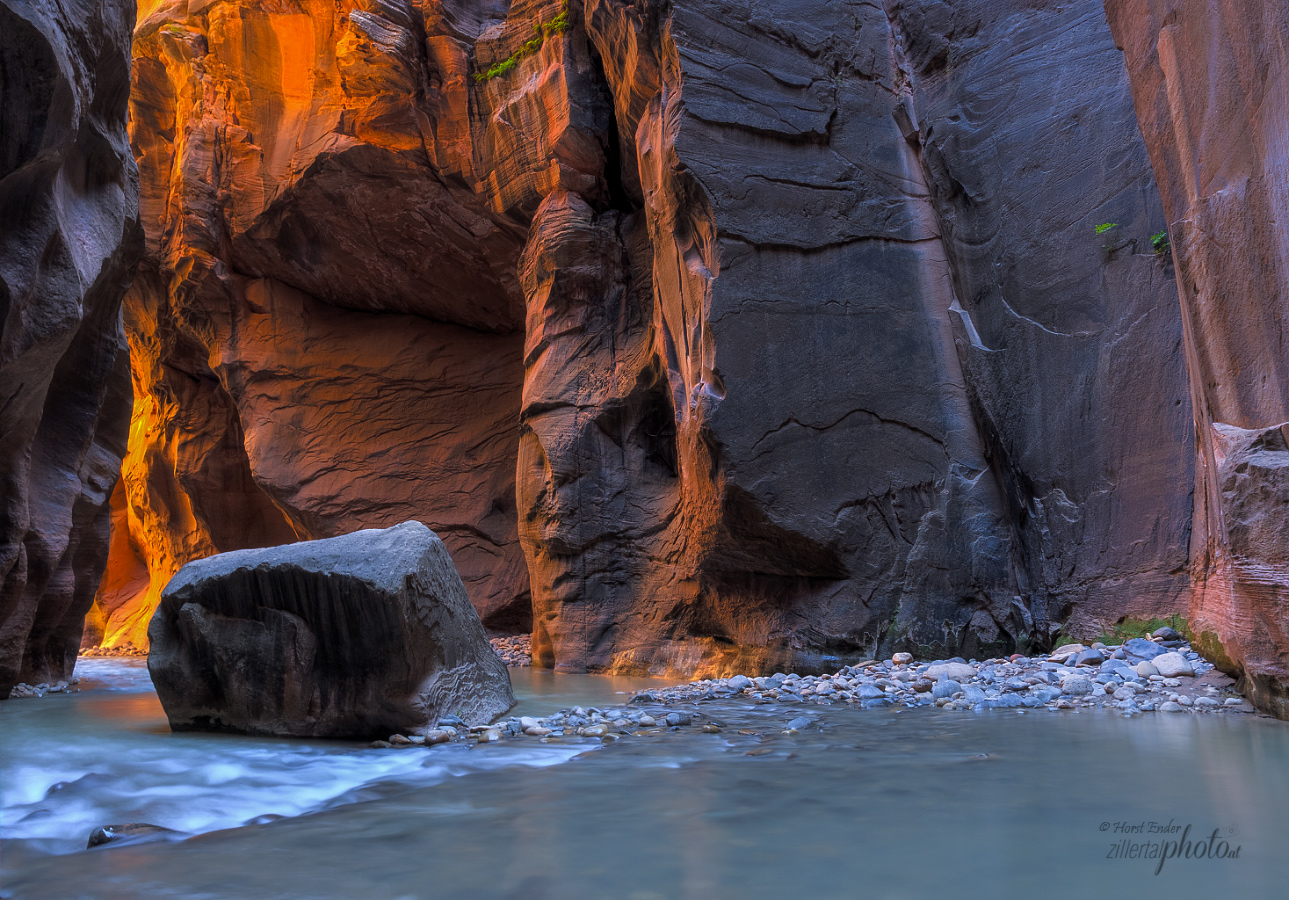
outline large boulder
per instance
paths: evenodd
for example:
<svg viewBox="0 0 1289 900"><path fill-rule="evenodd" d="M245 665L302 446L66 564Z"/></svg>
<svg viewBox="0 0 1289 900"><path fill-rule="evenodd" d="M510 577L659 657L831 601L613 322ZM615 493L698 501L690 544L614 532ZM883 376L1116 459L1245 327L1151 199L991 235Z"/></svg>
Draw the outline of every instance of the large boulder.
<svg viewBox="0 0 1289 900"><path fill-rule="evenodd" d="M471 724L487 723L515 704L504 663L494 653L445 546L427 526L413 520L389 529L360 531L330 539L220 554L186 564L167 585L149 629L149 671L173 729L230 731L293 736L364 738L420 730L451 713Z"/></svg>

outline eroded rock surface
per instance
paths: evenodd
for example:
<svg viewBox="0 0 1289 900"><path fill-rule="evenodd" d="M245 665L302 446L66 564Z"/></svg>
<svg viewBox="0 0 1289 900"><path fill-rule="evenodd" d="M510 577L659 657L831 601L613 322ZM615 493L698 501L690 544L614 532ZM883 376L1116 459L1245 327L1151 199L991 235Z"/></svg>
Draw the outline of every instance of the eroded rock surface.
<svg viewBox="0 0 1289 900"><path fill-rule="evenodd" d="M609 0L465 3L454 0L227 0L217 4L152 3L137 32L133 111L149 254L127 305L137 398L126 477L128 523L151 576L148 592L104 618L107 640L123 640L182 562L207 553L419 518L442 534L487 625L503 632L532 628L533 663L567 669L680 673L820 666L905 646L973 654L1047 642L1055 623L1173 612L1185 598L1193 453L1178 304L1166 263L1147 248L1164 219L1118 54L1098 3L1040 2ZM1113 243L1094 234L1104 221L1119 223Z"/></svg>
<svg viewBox="0 0 1289 900"><path fill-rule="evenodd" d="M396 732L422 731L443 716L454 715L471 725L487 723L514 705L508 674L487 638L443 543L422 523L408 522L394 527L272 548L229 552L186 564L167 586L150 627L149 672L174 730L204 729L293 736L370 738Z"/></svg>
<svg viewBox="0 0 1289 900"><path fill-rule="evenodd" d="M534 661L615 669L755 670L904 645L969 648L1045 642L1054 622L1174 610L1185 598L1191 452L1180 321L1165 264L1144 248L1163 220L1120 59L1096 4L870 4L697 2L631 5L587 2L585 25L604 65L624 160L616 225L552 196L537 214L522 270L530 308L520 484L521 531L534 580ZM646 348L626 338L636 312L630 294L650 278L652 328ZM1094 229L1111 216L1133 241L1107 248ZM600 261L593 282L560 256ZM637 202L649 246L630 243ZM618 229L621 254L597 235Z"/></svg>
<svg viewBox="0 0 1289 900"><path fill-rule="evenodd" d="M53 682L70 678L83 628L108 553L109 501L124 451L130 399L128 363L120 313L121 299L143 246L138 221L138 178L126 131L134 0L111 0L90 4L53 4L31 0L0 0L0 697L19 682Z"/></svg>
<svg viewBox="0 0 1289 900"><path fill-rule="evenodd" d="M1105 0L1106 14L1127 62L1139 121L1161 190L1186 326L1186 351L1197 433L1192 578L1191 626L1204 650L1244 677L1256 703L1283 718L1289 718L1289 563L1283 539L1289 527L1289 483L1285 479L1287 452L1283 429L1289 420L1289 342L1289 230L1289 86L1289 7L1276 3L1199 0Z"/></svg>

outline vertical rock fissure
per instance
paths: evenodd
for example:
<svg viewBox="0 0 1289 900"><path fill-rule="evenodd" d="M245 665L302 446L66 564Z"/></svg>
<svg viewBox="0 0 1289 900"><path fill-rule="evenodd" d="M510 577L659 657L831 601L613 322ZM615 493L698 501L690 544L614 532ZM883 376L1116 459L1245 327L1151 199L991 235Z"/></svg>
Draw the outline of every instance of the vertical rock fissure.
<svg viewBox="0 0 1289 900"><path fill-rule="evenodd" d="M1013 641L1042 644L1048 637L1047 599L1044 590L1031 595L1027 587L1036 583L1023 565L1018 566L1011 550L1019 544L1015 517L1006 502L1008 481L999 477L1005 462L1000 466L996 441L992 447L984 436L991 432L980 419L984 412L974 398L959 349L970 326L969 314L958 299L958 286L962 281L946 241L946 223L935 201L934 175L924 160L924 136L919 114L912 68L907 58L903 29L893 0L885 0L883 7L890 30L891 67L896 99L895 115L904 139L900 148L905 173L914 186L910 193L920 227L935 236L934 248L923 253L923 290L919 292L936 347L946 426L945 449L950 461L950 471L939 490L948 493L955 478L970 481L994 530L1011 533L1002 565L1021 594L1033 626L1029 633L1009 633ZM974 586L985 593L984 609L989 606L989 589L1011 596L1008 584ZM917 614L910 609L908 619L914 622ZM956 329L951 313L960 319Z"/></svg>

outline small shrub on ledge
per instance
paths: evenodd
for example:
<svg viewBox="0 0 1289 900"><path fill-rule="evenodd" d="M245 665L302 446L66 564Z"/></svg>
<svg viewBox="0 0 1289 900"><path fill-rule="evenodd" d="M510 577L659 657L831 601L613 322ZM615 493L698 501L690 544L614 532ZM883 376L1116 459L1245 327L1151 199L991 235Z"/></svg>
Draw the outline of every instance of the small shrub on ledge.
<svg viewBox="0 0 1289 900"><path fill-rule="evenodd" d="M508 57L496 63L483 72L475 73L474 78L478 84L506 74L517 67L521 60L538 52L549 35L565 33L570 27L567 0L561 6L559 14L549 21L534 26L534 35Z"/></svg>

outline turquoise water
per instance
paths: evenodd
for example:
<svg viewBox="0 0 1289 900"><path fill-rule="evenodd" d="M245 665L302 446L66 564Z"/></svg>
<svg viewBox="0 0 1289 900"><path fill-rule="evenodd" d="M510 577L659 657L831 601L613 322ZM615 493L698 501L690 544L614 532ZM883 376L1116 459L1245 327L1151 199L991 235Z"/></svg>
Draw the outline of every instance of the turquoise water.
<svg viewBox="0 0 1289 900"><path fill-rule="evenodd" d="M345 744L169 734L149 686L128 666L114 661L99 672L99 687L78 695L6 702L0 715L0 896L20 898L279 898L584 897L661 898L740 897L1005 898L1094 892L1125 896L1281 898L1289 891L1289 726L1272 720L1243 716L1119 716L1102 712L865 710L711 702L698 707L725 725L721 734L659 733L613 743L520 741L382 752ZM521 713L538 715L569 704L609 705L648 682L512 670ZM1117 846L1179 838L1145 833L1152 822L1190 829L1192 842L1216 831L1239 858L1166 860L1110 859ZM202 835L185 841L82 850L93 826L124 821L146 821ZM785 721L803 714L813 721L798 734L783 734ZM1142 835L1115 831L1144 825Z"/></svg>

